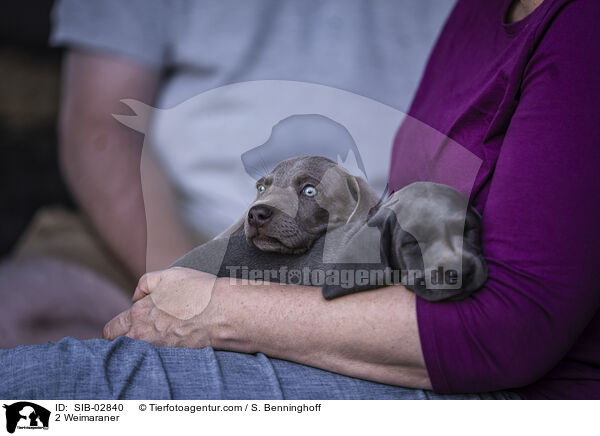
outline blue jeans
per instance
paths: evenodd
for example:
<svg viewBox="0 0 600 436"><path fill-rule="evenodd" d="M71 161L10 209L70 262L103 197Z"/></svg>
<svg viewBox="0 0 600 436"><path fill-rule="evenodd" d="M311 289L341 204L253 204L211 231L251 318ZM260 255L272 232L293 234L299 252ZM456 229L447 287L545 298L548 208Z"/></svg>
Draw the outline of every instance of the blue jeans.
<svg viewBox="0 0 600 436"><path fill-rule="evenodd" d="M262 354L253 355L230 352L215 351L211 348L195 349L154 347L145 342L122 337L112 342L98 339L81 341L68 337L56 343L22 346L10 349L0 349L0 399L162 399L343 399L518 399L515 394L504 392L456 395L438 395L430 391L397 387L353 378L283 360L269 358Z"/></svg>

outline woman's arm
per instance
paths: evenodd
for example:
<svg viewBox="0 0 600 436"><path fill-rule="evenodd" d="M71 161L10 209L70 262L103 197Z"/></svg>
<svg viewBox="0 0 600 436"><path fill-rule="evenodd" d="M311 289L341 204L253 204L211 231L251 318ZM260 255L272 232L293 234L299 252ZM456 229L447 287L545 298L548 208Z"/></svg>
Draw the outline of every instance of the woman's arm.
<svg viewBox="0 0 600 436"><path fill-rule="evenodd" d="M554 368L580 340L583 332L600 309L598 278L600 235L600 120L600 57L592 55L599 42L598 28L591 23L599 16L596 2L583 1L568 3L555 18L529 61L524 74L519 102L504 138L492 178L483 216L483 249L489 268L488 280L484 288L470 298L460 302L434 304L419 300L416 308L425 359L434 390L441 393L476 392L517 388L536 382ZM563 378L578 379L585 367L592 368L598 360L592 356L597 348L598 331L593 331L580 347L580 355L570 355L571 361L579 369Z"/></svg>
<svg viewBox="0 0 600 436"><path fill-rule="evenodd" d="M415 313L415 295L400 286L355 294L330 301L323 300L320 288L268 283L257 285L245 284L225 278L216 279L208 274L185 268L174 268L147 274L142 278L134 296L134 305L107 324L104 333L105 338L110 339L125 335L159 345L197 347L212 346L219 349L252 353L258 352L348 375L385 383L418 388L431 388L422 355Z"/></svg>
<svg viewBox="0 0 600 436"><path fill-rule="evenodd" d="M390 384L419 388L431 388L422 356L416 319L415 295L400 286L359 293L330 301L323 300L320 288L268 283L260 286L244 285L231 285L229 279L220 279L212 298L221 316L216 317L211 343L215 348L245 352L262 352L270 356L290 360L344 374Z"/></svg>

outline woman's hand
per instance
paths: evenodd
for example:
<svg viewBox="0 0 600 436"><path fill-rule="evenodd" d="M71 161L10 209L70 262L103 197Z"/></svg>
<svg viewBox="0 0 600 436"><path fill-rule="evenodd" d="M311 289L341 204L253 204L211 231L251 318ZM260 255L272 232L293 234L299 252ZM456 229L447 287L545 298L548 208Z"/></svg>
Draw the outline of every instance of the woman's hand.
<svg viewBox="0 0 600 436"><path fill-rule="evenodd" d="M112 340L119 336L125 336L146 341L156 345L200 348L211 345L210 334L210 303L217 280L214 275L186 268L175 267L169 269L148 273L141 277L134 293L132 307L113 318L104 328L104 338Z"/></svg>

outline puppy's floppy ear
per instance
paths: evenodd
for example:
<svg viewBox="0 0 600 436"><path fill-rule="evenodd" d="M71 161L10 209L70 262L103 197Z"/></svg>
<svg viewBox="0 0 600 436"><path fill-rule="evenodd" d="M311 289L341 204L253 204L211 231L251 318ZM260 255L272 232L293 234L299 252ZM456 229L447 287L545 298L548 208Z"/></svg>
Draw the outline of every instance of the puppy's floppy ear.
<svg viewBox="0 0 600 436"><path fill-rule="evenodd" d="M467 213L465 218L464 237L464 244L463 249L472 249L478 253L481 251L481 216L477 210L472 206L468 206Z"/></svg>
<svg viewBox="0 0 600 436"><path fill-rule="evenodd" d="M343 225L352 222L366 221L369 210L377 203L377 197L375 193L365 180L359 177L353 176L342 168L336 165L331 167L322 175L320 183L317 188L321 192L321 196L317 198L319 205L329 213L329 223L334 226Z"/></svg>
<svg viewBox="0 0 600 436"><path fill-rule="evenodd" d="M348 173L346 179L350 193L355 201L355 206L348 218L347 223L358 221L365 222L368 218L371 211L379 202L378 196L368 183L361 177L352 175Z"/></svg>

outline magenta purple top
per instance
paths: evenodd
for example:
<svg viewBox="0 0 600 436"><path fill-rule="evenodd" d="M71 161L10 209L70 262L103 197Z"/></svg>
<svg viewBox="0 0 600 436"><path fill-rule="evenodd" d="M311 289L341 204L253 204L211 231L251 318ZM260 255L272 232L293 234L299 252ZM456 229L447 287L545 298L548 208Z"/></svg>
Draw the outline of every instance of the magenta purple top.
<svg viewBox="0 0 600 436"><path fill-rule="evenodd" d="M460 302L431 303L418 299L417 308L420 337L429 376L436 392L447 393L511 390L524 398L600 398L600 2L596 0L546 0L522 21L505 25L505 15L511 0L460 0L449 18L434 49L409 113L415 119L407 119L399 130L394 145L389 183L393 191L414 180L443 181L466 193L483 216L483 251L489 265L489 277L484 287L472 297Z"/></svg>

